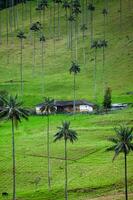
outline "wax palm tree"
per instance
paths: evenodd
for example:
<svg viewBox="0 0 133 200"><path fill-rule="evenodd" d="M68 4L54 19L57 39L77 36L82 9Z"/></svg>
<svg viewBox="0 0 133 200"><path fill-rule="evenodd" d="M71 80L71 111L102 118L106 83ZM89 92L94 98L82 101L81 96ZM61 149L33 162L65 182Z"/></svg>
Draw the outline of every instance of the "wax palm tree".
<svg viewBox="0 0 133 200"><path fill-rule="evenodd" d="M122 17L122 0L119 0L119 4L120 8L119 6L120 19L120 27L121 29Z"/></svg>
<svg viewBox="0 0 133 200"><path fill-rule="evenodd" d="M22 8L21 6L22 14L22 30L24 30L24 26L25 18L24 7L26 3L26 0L22 0L21 3Z"/></svg>
<svg viewBox="0 0 133 200"><path fill-rule="evenodd" d="M9 13L8 4L8 0L6 0L6 36L7 48L8 48L9 32Z"/></svg>
<svg viewBox="0 0 133 200"><path fill-rule="evenodd" d="M94 100L97 101L97 81L96 83L97 77L97 52L98 48L101 48L101 46L98 40L94 40L91 46L92 49L94 49L94 71L93 69L94 73L94 76L93 74L94 79L93 83L94 81L94 90L93 88L94 92Z"/></svg>
<svg viewBox="0 0 133 200"><path fill-rule="evenodd" d="M57 6L58 8L58 40L60 37L60 5L62 4L62 0L54 0L55 2L55 4L59 5Z"/></svg>
<svg viewBox="0 0 133 200"><path fill-rule="evenodd" d="M50 121L49 117L51 113L55 111L54 101L55 100L48 97L45 97L44 105L41 107L41 112L47 116L47 150L48 166L48 188L50 191L51 187L51 173L50 158L50 138L49 140L50 134L49 136L50 132Z"/></svg>
<svg viewBox="0 0 133 200"><path fill-rule="evenodd" d="M106 49L108 45L108 41L104 40L101 40L99 46L99 47L103 49L103 67L102 71L103 75L103 94L105 90L105 76L107 80L107 77L105 75L105 49Z"/></svg>
<svg viewBox="0 0 133 200"><path fill-rule="evenodd" d="M75 17L75 22L74 20L75 24L75 60L77 60L78 50L78 36L77 38L78 32L78 17L81 12L81 8L80 1L78 0L73 0L72 5L72 13Z"/></svg>
<svg viewBox="0 0 133 200"><path fill-rule="evenodd" d="M75 19L75 16L74 15L70 15L68 19L70 28L69 29L69 46L71 50L71 58L73 61L73 27Z"/></svg>
<svg viewBox="0 0 133 200"><path fill-rule="evenodd" d="M68 11L70 8L70 4L68 0L65 0L63 3L62 7L65 9L66 25L66 31L67 41L67 45L69 48L69 45L68 40L69 42L68 37L68 31L69 27L68 16Z"/></svg>
<svg viewBox="0 0 133 200"><path fill-rule="evenodd" d="M20 43L20 52L21 50L20 57L20 76L21 88L20 86L21 90L20 88L22 98L23 96L23 40L27 38L26 37L23 31L20 31L17 35L18 39L19 37Z"/></svg>
<svg viewBox="0 0 133 200"><path fill-rule="evenodd" d="M39 3L40 7L41 11L42 9L43 15L43 30L44 30L45 16L45 11L48 7L48 0L41 0L40 5Z"/></svg>
<svg viewBox="0 0 133 200"><path fill-rule="evenodd" d="M64 139L65 145L64 145L65 161L65 200L68 200L68 169L67 158L68 160L67 156L68 158L67 153L67 143L69 140L72 144L73 143L79 138L77 138L77 134L76 131L75 131L71 129L70 128L70 122L65 121L65 122L62 123L62 127L58 127L59 130L58 131L54 136L55 140L54 138L54 142L58 141L59 140Z"/></svg>
<svg viewBox="0 0 133 200"><path fill-rule="evenodd" d="M22 107L22 103L18 101L17 96L13 97L14 96L9 96L11 97L5 98L0 97L3 102L4 106L1 112L0 113L0 118L3 119L9 120L11 121L12 131L12 153L13 169L13 200L16 200L16 167L15 147L15 137L14 133L15 131L15 127L17 127L18 123L22 121L20 120L23 118L27 120L28 118L28 111Z"/></svg>
<svg viewBox="0 0 133 200"><path fill-rule="evenodd" d="M90 20L91 28L90 26L91 30L91 46L93 42L93 12L95 11L95 7L91 2L88 6L88 10L90 11Z"/></svg>
<svg viewBox="0 0 133 200"><path fill-rule="evenodd" d="M106 17L108 13L108 11L105 7L102 12L104 19L103 26L104 28L103 33L103 37L105 41L106 35Z"/></svg>
<svg viewBox="0 0 133 200"><path fill-rule="evenodd" d="M32 74L34 77L35 67L35 57L36 51L35 53L36 45L35 40L36 42L35 38L36 39L35 37L37 32L39 32L42 28L42 26L40 22L36 22L32 24L30 28L30 29L34 34L34 39L33 46L34 44L33 53L33 61Z"/></svg>
<svg viewBox="0 0 133 200"><path fill-rule="evenodd" d="M116 157L122 152L124 154L125 170L125 199L128 200L128 194L127 177L127 156L132 150L133 152L133 133L132 135L133 131L133 126L132 128L121 125L119 127L115 128L116 136L109 138L109 141L113 142L114 144L113 146L107 149L108 150L114 150L115 152L115 154L113 158L114 161Z"/></svg>
<svg viewBox="0 0 133 200"><path fill-rule="evenodd" d="M73 112L75 115L76 108L75 104L76 98L76 76L79 72L80 74L80 67L77 63L73 62L72 63L72 64L69 70L70 74L74 73L73 74L73 79L74 77L73 82L73 100L74 98L73 103Z"/></svg>
<svg viewBox="0 0 133 200"><path fill-rule="evenodd" d="M43 34L40 38L41 46L41 50L42 64L42 73L41 71L42 77L42 95L44 95L44 44L46 40L44 35Z"/></svg>
<svg viewBox="0 0 133 200"><path fill-rule="evenodd" d="M82 34L83 42L83 52L84 64L86 63L86 58L85 45L85 34L87 30L88 29L86 24L82 24L81 27Z"/></svg>

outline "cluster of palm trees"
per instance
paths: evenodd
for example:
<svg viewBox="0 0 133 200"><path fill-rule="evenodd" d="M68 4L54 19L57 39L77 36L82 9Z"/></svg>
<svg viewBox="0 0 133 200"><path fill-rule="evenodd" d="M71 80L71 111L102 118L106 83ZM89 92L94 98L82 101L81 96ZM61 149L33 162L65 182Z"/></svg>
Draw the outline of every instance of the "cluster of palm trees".
<svg viewBox="0 0 133 200"><path fill-rule="evenodd" d="M22 106L22 102L19 101L17 97L10 96L6 98L0 96L0 101L2 102L3 106L1 111L0 112L0 119L9 120L11 121L12 133L12 160L13 188L13 200L16 200L16 165L15 146L15 127L17 127L19 122L20 124L22 119L24 119L28 120L29 115L29 111ZM127 174L127 155L131 152L129 151L133 151L133 142L132 144L133 138L133 126L132 128L124 126L125 125L120 125L119 127L115 128L116 135L112 137L109 138L109 141L113 142L115 144L107 149L107 151L115 150L115 154L113 160L122 152L124 154L125 172L125 200L128 200L128 192L127 181L128 183ZM58 131L57 132L54 136L54 142L55 142L62 139L64 140L64 148L65 170L65 200L68 200L68 177L67 162L68 158L67 153L67 142L69 141L72 143L78 140L77 132L76 131L70 128L70 122L66 121L62 122L62 126L58 127ZM45 98L45 103L43 107L41 108L41 112L46 115L47 119L47 147L48 169L48 188L50 191L51 187L51 175L50 154L50 150L49 146L50 142L50 114L55 110L54 103L54 99L49 98Z"/></svg>
<svg viewBox="0 0 133 200"><path fill-rule="evenodd" d="M67 48L70 49L71 57L71 61L69 62L75 63L79 63L78 52L79 49L78 42L80 34L80 30L82 32L83 52L83 60L86 65L86 46L85 48L86 37L90 34L90 43L88 42L88 46L95 49L94 59L95 63L93 71L94 71L94 90L93 88L94 96L94 100L96 100L96 89L97 83L96 78L96 65L97 49L102 47L103 51L103 72L102 70L103 78L103 85L105 90L105 48L107 47L106 34L106 17L108 13L108 9L105 7L101 13L102 13L104 17L104 21L103 40L100 40L100 43L95 40L94 31L94 22L93 18L94 12L96 8L93 1L89 1L71 0L72 1L66 0L55 0L51 1L45 0L38 0L35 5L32 1L22 0L19 7L14 5L13 0L10 8L7 3L6 16L7 47L9 47L9 39L10 35L14 44L14 32L20 30L17 35L20 40L20 92L21 96L25 95L24 94L23 65L23 56L24 40L30 38L26 36L25 25L25 20L29 18L29 27L31 43L33 46L33 54L32 59L33 57L32 68L32 73L33 79L35 76L36 58L36 54L37 48L36 41L37 37L41 44L41 58L42 56L41 63L42 69L41 73L42 85L42 96L44 96L45 91L44 82L45 78L44 77L45 73L44 66L45 65L44 58L45 51L44 50L44 45L46 41L46 34L48 28L46 24L46 15L49 11L49 31L50 31L49 35L51 36L51 32L53 32L54 48L54 53L55 55L56 44L56 40L60 40L62 35L61 30L61 9L65 10L66 35L67 37ZM1 27L1 14L0 17L0 43L2 42ZM37 21L35 21L35 16L33 16L33 8L32 4L36 6L34 12L35 12ZM57 16L55 15L57 11ZM21 12L19 12L20 10L21 7Z"/></svg>

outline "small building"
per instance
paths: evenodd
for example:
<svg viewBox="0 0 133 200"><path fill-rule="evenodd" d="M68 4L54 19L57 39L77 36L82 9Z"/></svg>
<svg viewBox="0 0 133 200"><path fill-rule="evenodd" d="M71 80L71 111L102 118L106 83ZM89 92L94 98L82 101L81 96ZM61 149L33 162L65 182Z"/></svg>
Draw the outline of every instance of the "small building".
<svg viewBox="0 0 133 200"><path fill-rule="evenodd" d="M66 101L68 100L63 101L59 101L55 100L54 102L55 110L56 113L69 113L73 112L73 109L74 101ZM89 102L85 100L76 100L75 103L75 111L78 112L93 112L94 108L94 104ZM42 114L41 111L42 106L45 106L45 103L40 103L42 104L38 104L36 107L36 114Z"/></svg>
<svg viewBox="0 0 133 200"><path fill-rule="evenodd" d="M128 104L122 103L115 103L111 105L111 110L120 110L128 107Z"/></svg>

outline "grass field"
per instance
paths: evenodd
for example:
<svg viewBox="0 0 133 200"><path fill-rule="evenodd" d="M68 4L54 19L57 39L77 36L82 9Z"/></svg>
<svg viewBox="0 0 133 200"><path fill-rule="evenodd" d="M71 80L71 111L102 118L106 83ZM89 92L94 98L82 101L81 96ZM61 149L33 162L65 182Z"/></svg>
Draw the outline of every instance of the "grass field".
<svg viewBox="0 0 133 200"><path fill-rule="evenodd" d="M48 193L47 180L47 162L46 139L47 122L46 117L36 116L31 116L28 122L23 121L19 126L15 133L16 151L16 164L17 200L64 200L64 141L53 143L53 137L62 121L67 120L71 121L72 128L78 132L78 142L68 145L68 190L70 200L88 200L92 199L101 200L124 200L124 161L122 153L116 161L112 162L113 152L107 152L106 149L112 144L106 139L114 133L114 127L119 124L124 123L131 127L133 123L133 107L124 110L112 112L104 115L96 115L78 114L74 117L73 115L54 115L50 116L50 143L52 179L52 189ZM65 13L61 8L61 38L55 42L55 55L54 52L53 27L53 15L52 18L52 23L50 23L49 10L46 11L45 24L45 33L46 37L45 52L45 74L44 78L45 84L45 91L42 95L41 58L41 45L39 41L39 35L36 35L35 77L32 76L33 51L32 36L29 32L29 19L25 15L24 28L27 38L24 43L23 51L24 85L24 93L23 100L25 106L32 107L43 101L43 96L49 96L58 99L73 99L73 78L69 71L71 63L71 53L67 47L67 39L65 27ZM125 93L133 91L133 34L132 30L133 24L133 2L130 0L131 6L129 6L129 0L122 0L122 24L120 29L119 5L119 1L113 0L109 0L109 12L106 25L106 40L108 40L108 46L106 50L105 72L105 76L107 84L112 90L112 102L125 102L129 103L133 102L133 96ZM11 94L18 94L20 98L20 77L19 73L20 53L20 45L16 36L18 31L13 31L13 35L10 34L8 47L6 43L6 10L2 10L2 44L0 44L0 90L6 90ZM90 29L86 31L88 32L85 40L86 62L84 65L82 35L79 22L78 45L78 62L81 68L81 73L76 76L76 99L85 99L94 102L93 96L94 52L90 48ZM9 196L6 200L11 200L12 190L12 164L11 127L11 123L0 121L0 200L3 200L1 196L1 192L8 192ZM104 6L101 0L95 0L96 10L94 16L94 39L103 39L103 16L101 13ZM102 50L100 49L97 54L97 89L98 103L102 103L103 99ZM133 156L132 153L128 156L128 187L130 195L129 200L133 200ZM35 11L35 2L32 2L32 10L33 22L39 21L39 16ZM21 5L16 6L21 17ZM21 28L22 22L20 16L19 21L19 31ZM57 9L56 11L56 36L57 34ZM40 179L38 185L34 184L36 179Z"/></svg>
<svg viewBox="0 0 133 200"><path fill-rule="evenodd" d="M64 145L63 141L55 143L53 143L53 136L57 130L57 126L59 126L63 120L70 120L72 128L76 130L78 134L78 140L76 143L68 145L68 171L69 199L74 200L80 199L85 200L98 196L107 195L112 195L112 200L116 194L123 193L124 189L124 162L123 155L119 156L116 161L112 163L113 152L107 152L106 149L112 144L106 140L110 136L115 134L113 128L119 123L125 123L130 126L132 123L132 113L133 109L130 109L101 116L102 115L77 115L75 120L73 116L65 115L50 116L50 141L52 173L52 188L49 193L47 189L47 164L46 141L46 126L47 122L46 117L30 117L29 122L23 122L16 131L15 142L16 140L16 161L17 165L16 169L17 181L17 195L19 199L30 200L40 200L47 199L45 200L63 199L64 193ZM11 143L10 123L3 122L0 126L0 156L1 160L0 171L0 192L7 191L11 195L12 187L12 181ZM133 192L133 158L131 153L128 157L128 171L129 193ZM36 188L35 181L37 177L41 178L37 187ZM120 199L124 199L124 194Z"/></svg>

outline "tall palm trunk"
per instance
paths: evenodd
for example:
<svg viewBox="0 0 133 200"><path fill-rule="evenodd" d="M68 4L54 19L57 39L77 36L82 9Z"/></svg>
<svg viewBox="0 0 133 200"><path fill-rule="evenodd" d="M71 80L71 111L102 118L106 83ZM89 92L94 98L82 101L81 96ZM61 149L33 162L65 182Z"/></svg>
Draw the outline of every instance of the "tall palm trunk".
<svg viewBox="0 0 133 200"><path fill-rule="evenodd" d="M58 41L60 38L60 4L58 2Z"/></svg>
<svg viewBox="0 0 133 200"><path fill-rule="evenodd" d="M127 181L127 155L125 151L124 155L125 161L125 200L128 200L128 194Z"/></svg>
<svg viewBox="0 0 133 200"><path fill-rule="evenodd" d="M65 139L65 200L68 200L68 194L67 190L69 189L67 189L68 183L67 170L67 139Z"/></svg>
<svg viewBox="0 0 133 200"><path fill-rule="evenodd" d="M93 42L93 12L92 10L90 14L91 22L91 31L90 29L91 33L91 45Z"/></svg>
<svg viewBox="0 0 133 200"><path fill-rule="evenodd" d="M119 9L120 15L120 30L122 27L122 0L120 0L120 11Z"/></svg>
<svg viewBox="0 0 133 200"><path fill-rule="evenodd" d="M33 35L34 33L33 40L34 40L33 43L34 47L33 48L33 59L32 72L32 76L36 75L35 74L35 56L36 50L35 52L36 48L36 46L35 39L36 41L35 34L35 30L34 32Z"/></svg>
<svg viewBox="0 0 133 200"><path fill-rule="evenodd" d="M76 74L74 73L73 86L73 99L74 97L73 106L73 114L75 114L76 108L75 104L76 96L76 90L75 92L76 88Z"/></svg>
<svg viewBox="0 0 133 200"><path fill-rule="evenodd" d="M77 18L75 21L75 59L77 62L78 56L78 45L77 42L78 44L77 37Z"/></svg>
<svg viewBox="0 0 133 200"><path fill-rule="evenodd" d="M22 51L23 47L23 39L20 39L20 46L21 50L20 63L20 77L21 87L21 91L20 89L21 93L21 97L23 97L23 49Z"/></svg>
<svg viewBox="0 0 133 200"><path fill-rule="evenodd" d="M103 70L102 68L103 72L102 70L103 76L103 95L105 91L105 47L103 46L102 50L103 48ZM107 76L106 79L107 81Z"/></svg>
<svg viewBox="0 0 133 200"><path fill-rule="evenodd" d="M49 8L49 31L50 37L52 37L52 33L51 35L52 31L52 7L50 3Z"/></svg>
<svg viewBox="0 0 133 200"><path fill-rule="evenodd" d="M85 32L84 29L82 33L83 43L83 54L84 64L86 64L86 58L85 45Z"/></svg>
<svg viewBox="0 0 133 200"><path fill-rule="evenodd" d="M51 187L51 175L50 170L51 172L50 167L50 150L49 137L49 114L47 114L47 152L48 166L48 188L50 191Z"/></svg>
<svg viewBox="0 0 133 200"><path fill-rule="evenodd" d="M41 54L42 60L42 95L44 95L44 42L42 40L41 45L41 53L42 55Z"/></svg>
<svg viewBox="0 0 133 200"><path fill-rule="evenodd" d="M32 4L30 0L29 2L29 16L30 26L32 23Z"/></svg>
<svg viewBox="0 0 133 200"><path fill-rule="evenodd" d="M22 29L24 32L24 3L22 1Z"/></svg>
<svg viewBox="0 0 133 200"><path fill-rule="evenodd" d="M13 200L16 200L16 169L15 154L15 145L14 130L14 121L12 118L12 154L13 168Z"/></svg>
<svg viewBox="0 0 133 200"><path fill-rule="evenodd" d="M56 20L55 17L56 19L55 10L55 1L54 3L54 56L55 54L55 46L56 34Z"/></svg>
<svg viewBox="0 0 133 200"><path fill-rule="evenodd" d="M97 72L97 65L96 67L97 63L97 50L95 47L95 56L94 63L95 61L94 66L94 99L97 103L97 85L96 81L97 77L96 78Z"/></svg>
<svg viewBox="0 0 133 200"><path fill-rule="evenodd" d="M69 26L68 13L68 9L67 8L65 9L66 15L66 32L67 44L67 48L69 48L69 33L68 35L69 31Z"/></svg>
<svg viewBox="0 0 133 200"><path fill-rule="evenodd" d="M9 13L8 4L8 0L6 0L6 37L7 51L7 64L9 64L9 48L8 50L9 44L8 46L9 42Z"/></svg>

